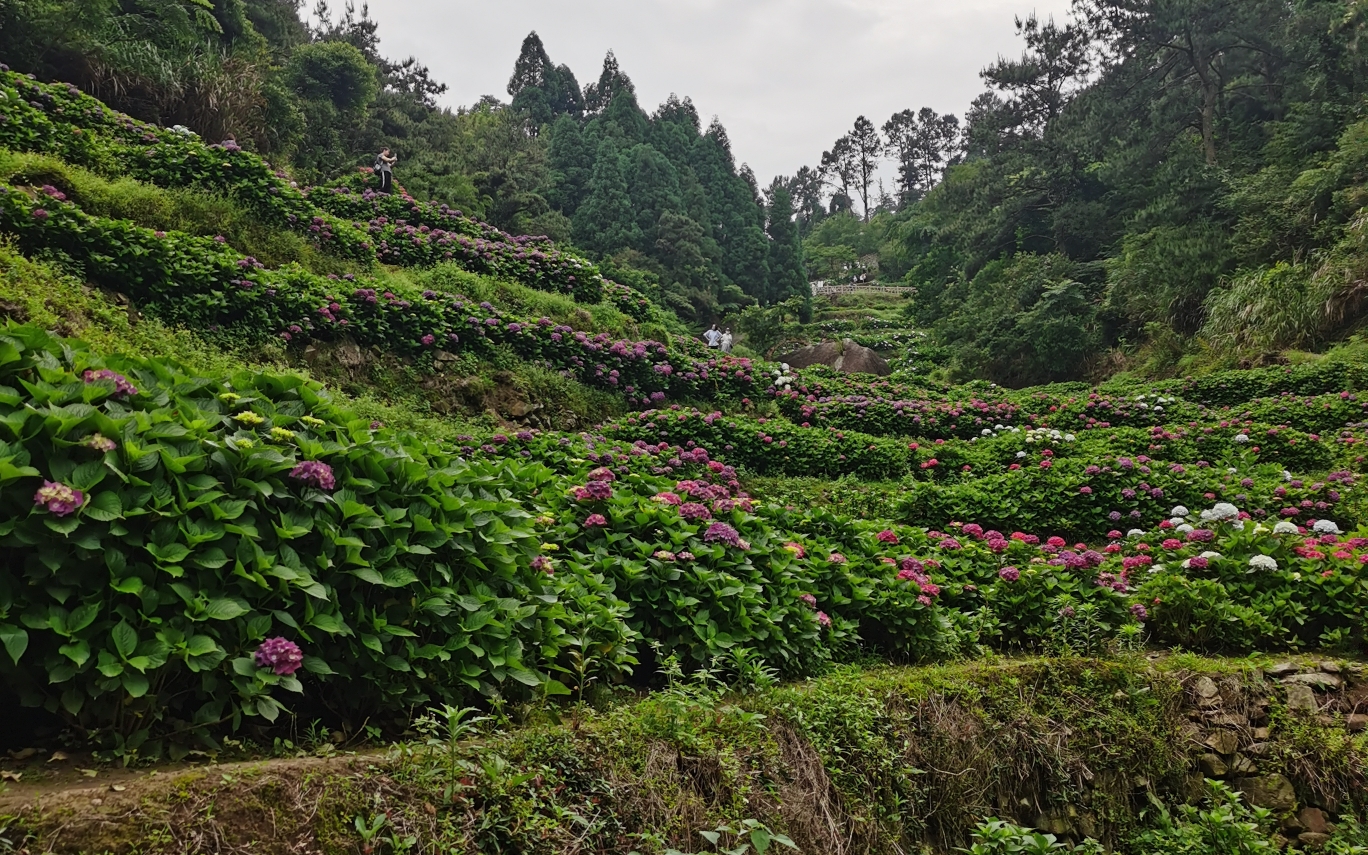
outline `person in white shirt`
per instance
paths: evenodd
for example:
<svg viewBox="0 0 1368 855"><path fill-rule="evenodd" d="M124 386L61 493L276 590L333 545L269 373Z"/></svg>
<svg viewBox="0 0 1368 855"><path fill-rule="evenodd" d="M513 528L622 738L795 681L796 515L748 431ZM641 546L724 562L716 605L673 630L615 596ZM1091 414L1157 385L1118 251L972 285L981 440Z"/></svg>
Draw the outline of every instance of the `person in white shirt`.
<svg viewBox="0 0 1368 855"><path fill-rule="evenodd" d="M733 345L734 339L732 332L728 329L722 333L720 343L721 349L723 353L730 353Z"/></svg>
<svg viewBox="0 0 1368 855"><path fill-rule="evenodd" d="M715 323L711 328L704 333L703 337L710 349L716 349L720 347L722 338L722 334L717 328Z"/></svg>

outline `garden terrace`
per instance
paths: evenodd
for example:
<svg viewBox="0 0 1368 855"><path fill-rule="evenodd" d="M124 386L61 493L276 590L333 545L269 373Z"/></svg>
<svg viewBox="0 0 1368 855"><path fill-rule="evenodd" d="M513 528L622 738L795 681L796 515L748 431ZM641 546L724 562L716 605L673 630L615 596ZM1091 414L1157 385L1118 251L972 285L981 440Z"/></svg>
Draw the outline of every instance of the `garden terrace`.
<svg viewBox="0 0 1368 855"><path fill-rule="evenodd" d="M431 216L441 222L441 228L396 222L382 214L366 217L367 223L340 218L318 206L281 172L272 169L263 159L232 144L210 145L194 136L146 124L117 113L71 86L40 83L8 71L1 71L0 84L0 145L18 151L46 153L105 175L125 175L163 187L194 187L225 192L247 202L281 226L304 234L328 252L353 260L423 266L453 260L474 271L508 278L542 290L572 294L581 302L596 303L603 297L604 280L591 262L554 249L538 239L514 237L452 211L434 211ZM338 197L349 195L339 188L314 194L342 210L376 209L374 204L340 205ZM407 208L410 218L419 203L407 198L391 203Z"/></svg>

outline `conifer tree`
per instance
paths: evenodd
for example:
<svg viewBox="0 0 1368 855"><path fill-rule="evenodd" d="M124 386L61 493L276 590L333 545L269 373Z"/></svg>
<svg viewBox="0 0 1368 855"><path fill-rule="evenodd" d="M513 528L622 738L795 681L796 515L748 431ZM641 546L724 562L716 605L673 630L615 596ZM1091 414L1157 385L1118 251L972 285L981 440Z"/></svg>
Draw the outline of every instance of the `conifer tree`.
<svg viewBox="0 0 1368 855"><path fill-rule="evenodd" d="M633 215L623 156L612 138L608 137L601 142L596 157L588 197L573 216L573 231L576 243L584 248L603 254L607 254L619 249L640 245L640 232Z"/></svg>
<svg viewBox="0 0 1368 855"><path fill-rule="evenodd" d="M770 303L780 302L794 296L805 296L810 293L804 269L801 243L794 217L792 198L788 189L777 181L770 191L770 203L767 209L767 229L769 240L768 267L769 277L765 300Z"/></svg>

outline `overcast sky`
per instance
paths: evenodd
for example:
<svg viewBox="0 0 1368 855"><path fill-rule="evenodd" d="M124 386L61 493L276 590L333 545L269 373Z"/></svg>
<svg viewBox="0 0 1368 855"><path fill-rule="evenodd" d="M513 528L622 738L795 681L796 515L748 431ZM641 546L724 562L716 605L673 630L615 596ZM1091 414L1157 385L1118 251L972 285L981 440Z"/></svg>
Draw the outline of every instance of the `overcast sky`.
<svg viewBox="0 0 1368 855"><path fill-rule="evenodd" d="M864 113L879 126L898 110L927 106L962 117L969 102L984 89L977 72L1001 54L1020 54L1012 18L1034 12L1064 18L1069 0L496 0L370 0L371 17L379 22L382 53L395 59L415 55L451 88L443 102L452 107L471 104L487 93L507 101L506 86L524 36L536 29L554 62L569 64L582 84L597 79L605 53L611 48L636 87L641 106L650 113L672 92L692 98L705 122L716 114L728 130L737 161L751 164L763 186L776 174L791 174L804 165L815 165L823 152Z"/></svg>

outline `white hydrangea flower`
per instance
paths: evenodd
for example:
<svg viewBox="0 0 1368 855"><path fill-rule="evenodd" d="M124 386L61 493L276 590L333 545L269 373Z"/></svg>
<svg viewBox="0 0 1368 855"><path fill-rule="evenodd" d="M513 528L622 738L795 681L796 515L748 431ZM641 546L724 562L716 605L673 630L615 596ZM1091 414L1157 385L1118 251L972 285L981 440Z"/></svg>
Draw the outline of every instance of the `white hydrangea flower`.
<svg viewBox="0 0 1368 855"><path fill-rule="evenodd" d="M1156 574L1162 571L1164 568L1162 564L1155 564L1150 566L1148 572L1151 574Z"/></svg>
<svg viewBox="0 0 1368 855"><path fill-rule="evenodd" d="M1211 509L1202 511L1200 515L1201 520L1206 522L1221 521L1236 519L1239 515L1239 511L1237 507L1231 503L1221 502L1214 505Z"/></svg>
<svg viewBox="0 0 1368 855"><path fill-rule="evenodd" d="M1187 517L1190 513L1189 509L1185 506L1181 505L1176 505L1171 511L1171 517Z"/></svg>
<svg viewBox="0 0 1368 855"><path fill-rule="evenodd" d="M1296 524L1286 521L1278 521L1273 528L1273 534L1277 535L1290 534L1297 534L1299 530Z"/></svg>
<svg viewBox="0 0 1368 855"><path fill-rule="evenodd" d="M1163 406L1156 405L1153 409L1156 412L1163 412L1164 409Z"/></svg>
<svg viewBox="0 0 1368 855"><path fill-rule="evenodd" d="M1236 519L1229 524L1237 531L1243 531L1246 526L1246 521L1241 519Z"/></svg>
<svg viewBox="0 0 1368 855"><path fill-rule="evenodd" d="M1290 482L1294 478L1291 472L1287 470L1284 470L1283 475L1284 481Z"/></svg>
<svg viewBox="0 0 1368 855"><path fill-rule="evenodd" d="M1179 533L1186 534L1194 530L1193 526L1184 522L1183 524L1177 526L1175 530Z"/></svg>
<svg viewBox="0 0 1368 855"><path fill-rule="evenodd" d="M1313 529L1316 533L1337 535L1343 533L1336 523L1330 520L1317 520L1313 526Z"/></svg>
<svg viewBox="0 0 1368 855"><path fill-rule="evenodd" d="M981 436L987 437L993 435L993 431L990 429L986 428L981 431Z"/></svg>
<svg viewBox="0 0 1368 855"><path fill-rule="evenodd" d="M1205 551L1201 553L1201 557L1208 560L1212 560L1217 559L1222 557L1219 552L1211 551Z"/></svg>
<svg viewBox="0 0 1368 855"><path fill-rule="evenodd" d="M1023 450L1016 453L1016 458L1020 459L1027 457L1027 452Z"/></svg>
<svg viewBox="0 0 1368 855"><path fill-rule="evenodd" d="M1254 570L1274 571L1278 569L1278 565L1275 559L1270 556L1264 555L1255 555L1249 559L1248 565Z"/></svg>
<svg viewBox="0 0 1368 855"><path fill-rule="evenodd" d="M1065 434L1063 438L1067 442L1073 442L1077 439L1074 434Z"/></svg>
<svg viewBox="0 0 1368 855"><path fill-rule="evenodd" d="M1248 443L1250 441L1250 437L1247 434L1241 433L1235 436L1233 440L1235 443L1242 444Z"/></svg>
<svg viewBox="0 0 1368 855"><path fill-rule="evenodd" d="M1142 537L1147 533L1141 529L1130 529L1127 533L1127 537Z"/></svg>
<svg viewBox="0 0 1368 855"><path fill-rule="evenodd" d="M1238 474L1238 469L1234 467L1229 467L1227 470L1227 474L1232 474L1230 475Z"/></svg>

